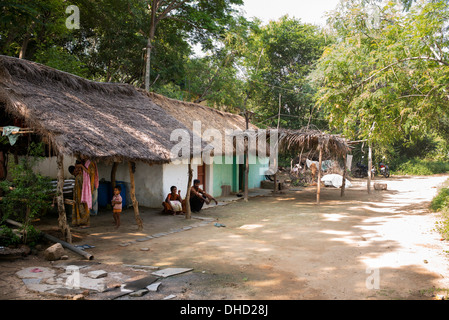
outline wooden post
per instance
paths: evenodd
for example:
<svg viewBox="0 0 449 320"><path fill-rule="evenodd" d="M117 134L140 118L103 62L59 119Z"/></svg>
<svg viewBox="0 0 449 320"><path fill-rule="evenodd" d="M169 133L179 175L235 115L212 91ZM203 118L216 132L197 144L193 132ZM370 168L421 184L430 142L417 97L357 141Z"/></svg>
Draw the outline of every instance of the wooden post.
<svg viewBox="0 0 449 320"><path fill-rule="evenodd" d="M372 155L371 144L372 143L368 142L368 175L367 190L369 194L371 190L371 178L372 160Z"/></svg>
<svg viewBox="0 0 449 320"><path fill-rule="evenodd" d="M64 176L63 155L61 152L58 152L57 159L57 182L56 195L58 211L58 225L67 243L72 243L72 238L69 226L68 226L65 208L63 192L64 182Z"/></svg>
<svg viewBox="0 0 449 320"><path fill-rule="evenodd" d="M319 149L319 162L318 173L317 190L317 204L320 204L320 199L321 183L321 179L322 161L322 147L320 144Z"/></svg>
<svg viewBox="0 0 449 320"><path fill-rule="evenodd" d="M343 171L342 180L341 193L341 197L343 197L345 192L345 184L346 176L347 166L346 164L347 160L347 156L345 152L343 159L344 161Z"/></svg>
<svg viewBox="0 0 449 320"><path fill-rule="evenodd" d="M274 182L274 193L276 194L278 190L277 176L277 172L278 168L277 160L275 157L274 161L275 165ZM281 94L279 94L279 98L278 113L277 126L277 130L279 130L280 122L281 103Z"/></svg>
<svg viewBox="0 0 449 320"><path fill-rule="evenodd" d="M191 214L190 199L190 195L191 187L193 176L193 170L191 166L192 158L189 159L188 168L188 180L186 196L185 200L186 202L186 215L185 213L186 219L191 219Z"/></svg>
<svg viewBox="0 0 449 320"><path fill-rule="evenodd" d="M111 170L111 185L113 191L116 185L116 173L118 165L118 162L114 162L113 165L112 169Z"/></svg>
<svg viewBox="0 0 449 320"><path fill-rule="evenodd" d="M143 222L140 216L139 211L138 202L136 198L135 191L134 171L133 164L130 160L128 163L130 178L131 188L130 193L131 199L133 206L135 219L137 224L138 228L139 231L143 230Z"/></svg>
<svg viewBox="0 0 449 320"><path fill-rule="evenodd" d="M249 175L249 139L250 138L245 135L244 140L245 146L244 144L245 160L245 167L244 186L244 201L248 201L248 195ZM248 111L245 111L245 115L246 129L247 131L249 128L249 119L250 115L249 115Z"/></svg>

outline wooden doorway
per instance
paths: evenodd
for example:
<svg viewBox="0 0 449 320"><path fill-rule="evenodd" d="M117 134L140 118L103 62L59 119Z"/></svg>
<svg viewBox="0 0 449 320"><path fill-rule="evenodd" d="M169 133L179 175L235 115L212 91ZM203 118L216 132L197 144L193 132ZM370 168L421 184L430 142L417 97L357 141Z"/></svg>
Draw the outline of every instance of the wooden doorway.
<svg viewBox="0 0 449 320"><path fill-rule="evenodd" d="M205 191L206 191L206 166L204 163L200 166L198 166L198 173L197 175L199 181L200 179L200 188Z"/></svg>

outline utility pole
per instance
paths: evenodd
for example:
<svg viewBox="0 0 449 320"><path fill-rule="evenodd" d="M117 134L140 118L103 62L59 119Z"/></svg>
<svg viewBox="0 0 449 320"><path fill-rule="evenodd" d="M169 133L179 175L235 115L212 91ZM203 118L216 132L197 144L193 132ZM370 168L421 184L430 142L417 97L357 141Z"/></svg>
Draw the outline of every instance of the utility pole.
<svg viewBox="0 0 449 320"><path fill-rule="evenodd" d="M244 201L248 201L248 195L249 175L249 138L246 133L245 137L244 135L245 143L244 149L245 155L245 172L244 191ZM245 115L245 127L248 134L249 125L249 122L252 116L253 116L253 112L249 111L245 108L244 117Z"/></svg>
<svg viewBox="0 0 449 320"><path fill-rule="evenodd" d="M274 159L274 171L275 169L274 178L274 191L272 191L276 194L278 190L277 175L278 164L276 159ZM277 130L279 130L280 122L281 104L281 95L279 92L279 98L278 115L277 126Z"/></svg>

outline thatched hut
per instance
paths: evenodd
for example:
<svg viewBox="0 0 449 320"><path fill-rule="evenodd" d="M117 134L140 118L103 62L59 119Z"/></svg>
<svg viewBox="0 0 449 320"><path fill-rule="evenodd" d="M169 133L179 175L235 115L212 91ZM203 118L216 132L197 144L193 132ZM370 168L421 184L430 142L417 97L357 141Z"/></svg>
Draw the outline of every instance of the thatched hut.
<svg viewBox="0 0 449 320"><path fill-rule="evenodd" d="M316 129L305 129L295 130L281 129L279 132L279 150L281 151L292 150L299 154L305 151L315 150L319 152L318 182L317 185L317 203L320 203L320 191L321 171L323 152L329 156L327 157L346 159L347 152L350 152L350 147L347 140L342 137L342 136L334 134L328 134ZM342 195L344 192L344 183L346 170L344 170L343 178Z"/></svg>
<svg viewBox="0 0 449 320"><path fill-rule="evenodd" d="M181 122L195 134L200 135L207 143L215 143L214 139L208 140L208 134L216 132L219 137L220 141L213 150L213 161L198 163L195 174L202 181L203 185L207 192L215 196L220 196L222 192L230 187L230 191L237 192L244 189L244 175L245 167L243 134L235 134L242 133L246 130L247 126L246 120L243 116L222 111L198 104L171 99L155 93L146 93L154 103L161 107L172 116ZM268 168L268 157L257 153L257 148L255 143L250 143L248 182L248 189L260 188L261 181L265 179L265 173ZM248 122L248 129L257 132L258 127ZM236 144L236 138L240 140L241 144Z"/></svg>
<svg viewBox="0 0 449 320"><path fill-rule="evenodd" d="M39 136L49 147L50 153L57 155L58 173L58 188L62 188L63 178L68 175L63 166L63 157L84 157L104 163L103 169L99 167L100 175L109 180L110 170L106 164L123 162L125 171L128 175L127 179L131 186L131 199L138 219L137 203L148 198L148 194L142 194L146 186L153 191L155 185L161 184L160 180L152 181L156 170L160 176L160 169L155 170L148 165L163 166L171 161L171 150L177 142L170 139L173 128L182 128L192 134L188 128L131 85L94 82L30 61L0 55L0 126L11 125L18 120L27 128L29 133ZM63 199L57 199L60 210L61 227L68 231L64 210ZM134 184L140 185L136 196ZM135 169L141 173L134 179ZM180 171L186 177L186 169ZM161 198L155 200L160 204Z"/></svg>
<svg viewBox="0 0 449 320"><path fill-rule="evenodd" d="M347 140L340 135L325 133L316 129L302 129L297 130L287 129L279 129L279 149L283 151L289 150L296 152L316 150L319 151L320 149L331 158L340 158L346 155L350 150L350 148Z"/></svg>

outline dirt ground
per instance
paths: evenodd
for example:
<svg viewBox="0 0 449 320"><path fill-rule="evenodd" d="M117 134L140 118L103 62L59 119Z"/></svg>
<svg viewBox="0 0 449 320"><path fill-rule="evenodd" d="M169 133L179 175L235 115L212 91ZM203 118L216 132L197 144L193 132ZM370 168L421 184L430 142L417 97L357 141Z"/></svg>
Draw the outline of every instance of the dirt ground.
<svg viewBox="0 0 449 320"><path fill-rule="evenodd" d="M449 244L434 230L440 215L428 211L429 203L436 194L439 186L449 178L445 174L425 177L406 177L376 178L377 182L387 183L387 191L366 191L366 180L352 179L353 187L346 190L345 196L341 198L339 189L323 187L320 206L316 204L315 186L285 191L280 194L254 197L247 202L241 200L203 210L189 221L183 216L166 216L155 210L141 208L141 215L144 221L144 230L138 233L131 208L122 215L122 226L116 231L112 225L112 214L104 211L91 218L91 227L86 229L73 228L74 244L88 244L95 247L85 250L94 255L93 261L103 270L127 273L130 280L147 275L149 271L130 269L128 265L142 265L163 268L170 267L193 268L190 272L163 279L159 290L137 298L126 296L119 299L156 300L174 294L174 299L253 300L320 300L415 299L426 300L448 295L449 283ZM15 274L20 269L33 266L54 267L55 263L45 261L40 252L17 260L0 261L0 299L66 299L66 297L31 292ZM58 224L54 218L42 220L36 227L48 233ZM90 292L86 299L109 299L108 293ZM83 259L78 255L66 250L70 263Z"/></svg>

